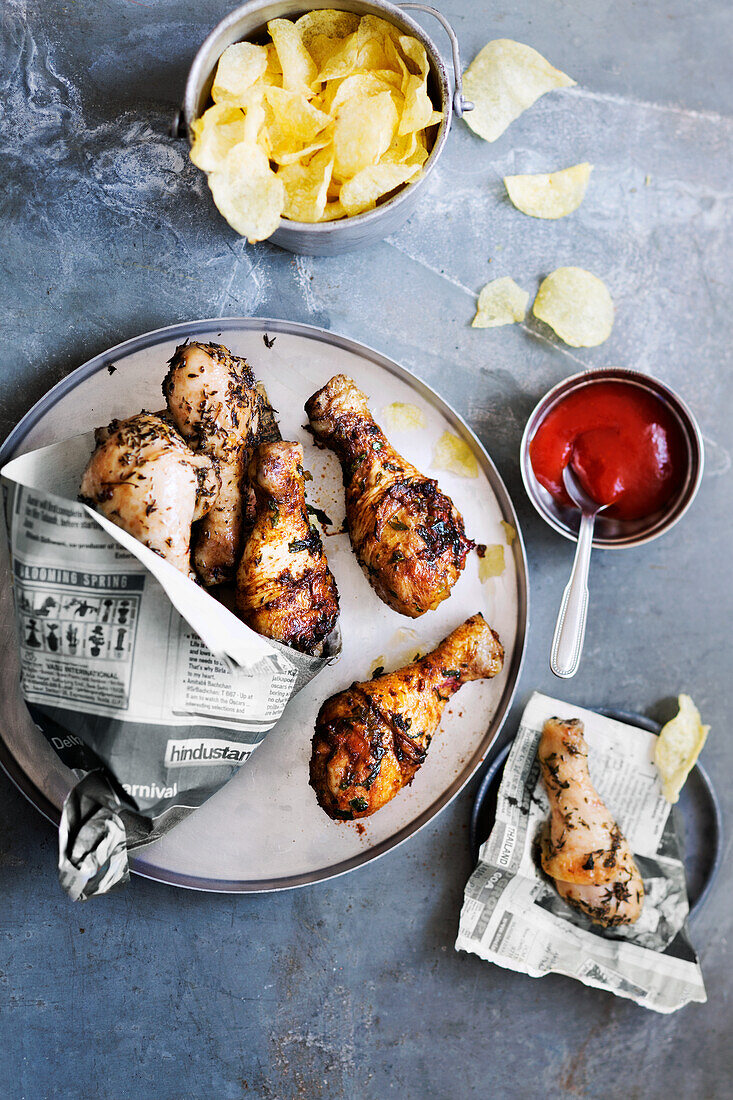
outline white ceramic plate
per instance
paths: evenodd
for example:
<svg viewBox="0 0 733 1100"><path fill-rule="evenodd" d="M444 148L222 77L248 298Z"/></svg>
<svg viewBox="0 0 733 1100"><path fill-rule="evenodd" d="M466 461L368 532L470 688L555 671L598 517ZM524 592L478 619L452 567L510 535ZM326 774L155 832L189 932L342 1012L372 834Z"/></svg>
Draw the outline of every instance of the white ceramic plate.
<svg viewBox="0 0 733 1100"><path fill-rule="evenodd" d="M352 554L346 534L324 537L325 548L340 590L343 655L291 701L282 718L250 760L225 787L161 841L140 853L131 863L136 872L156 880L196 889L241 892L281 889L318 881L357 867L400 843L437 814L461 789L485 757L498 734L512 698L520 670L528 621L527 569L521 534L506 551L504 575L481 584L474 552L449 600L418 620L407 619L382 604L371 589ZM162 407L161 384L174 348L185 338L219 341L249 361L278 412L283 438L302 441L313 480L308 486L309 502L324 510L339 529L344 514L341 471L332 453L316 449L305 430L304 401L335 373L348 373L367 394L377 420L385 406L397 401L418 405L426 415L425 430L389 433L399 452L429 475L435 442L447 430L465 439L477 457L478 477L465 478L439 470L436 477L464 516L467 532L478 544L506 543L502 519L518 528L516 515L501 478L478 440L450 407L408 371L367 347L317 328L266 319L229 318L188 322L143 335L90 360L55 387L24 417L0 451L0 461L88 430L113 418ZM499 634L506 650L505 670L495 680L468 684L453 698L415 783L360 826L332 822L318 806L307 779L314 718L323 699L355 680L368 678L377 659L389 670L432 646L468 616L480 610ZM15 631L9 581L5 575L0 608L0 654L5 705L0 735L0 761L14 782L46 816L57 823L58 811L73 780L31 721L19 692ZM277 338L272 348L266 347L262 334Z"/></svg>

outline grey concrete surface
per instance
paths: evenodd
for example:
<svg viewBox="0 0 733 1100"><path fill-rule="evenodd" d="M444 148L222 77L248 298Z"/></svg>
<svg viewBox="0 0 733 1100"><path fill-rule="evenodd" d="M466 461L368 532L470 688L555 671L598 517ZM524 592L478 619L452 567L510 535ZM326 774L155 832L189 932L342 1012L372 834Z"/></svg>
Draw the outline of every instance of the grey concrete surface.
<svg viewBox="0 0 733 1100"><path fill-rule="evenodd" d="M731 357L731 7L727 0L519 0L510 4L443 0L468 60L491 37L513 37L537 47L580 85L544 98L490 146L458 123L427 199L407 227L390 241L353 256L315 261L241 243L217 216L200 176L165 131L194 49L227 7L212 0L114 0L87 6L72 0L5 0L2 30L2 248L4 333L0 379L0 425L6 432L47 388L92 354L149 328L204 315L259 314L317 323L379 347L433 384L469 418L497 462L519 509L531 564L532 620L527 659L513 718L534 687L579 703L610 705L666 717L677 691L690 691L713 729L704 754L731 823L731 519L733 376ZM418 837L373 865L330 884L263 898L203 896L136 880L126 892L80 907L68 903L55 884L53 833L2 776L0 780L0 1004L1 1094L12 1098L342 1098L723 1097L733 1095L730 842L717 888L694 927L710 1001L663 1018L561 978L531 981L452 950L463 886L470 871L466 827L475 783ZM571 548L533 515L520 484L516 454L525 417L542 391L572 371L619 363L654 373L679 389L698 415L708 446L708 468L697 503L684 522L659 542L633 552L599 555L592 566L592 604L585 659L578 678L562 686L549 675L547 658L556 606L569 569ZM487 279L508 273L530 291L560 263L586 266L607 280L618 309L613 335L600 349L571 352L538 323L492 331L470 330L475 294ZM572 218L552 224L523 217L505 199L500 178L508 171L548 170L586 159L596 165L586 201Z"/></svg>

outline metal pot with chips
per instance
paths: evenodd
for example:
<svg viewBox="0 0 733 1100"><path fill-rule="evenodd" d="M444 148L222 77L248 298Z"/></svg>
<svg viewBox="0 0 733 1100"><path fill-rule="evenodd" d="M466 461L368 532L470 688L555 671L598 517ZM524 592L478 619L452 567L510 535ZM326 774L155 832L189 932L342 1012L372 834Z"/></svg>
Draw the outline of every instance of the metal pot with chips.
<svg viewBox="0 0 733 1100"><path fill-rule="evenodd" d="M182 108L176 114L171 133L189 138L193 162L206 172L215 203L234 229L251 241L266 239L291 252L314 255L334 255L371 244L395 232L410 216L445 144L453 117L472 109L462 94L460 54L456 34L438 10L416 2L398 6L383 0L328 0L305 7L296 0L251 0L224 17L202 44L189 71ZM455 88L452 92L447 68L435 43L405 9L432 14L443 26L451 42ZM324 123L324 108L332 113Z"/></svg>

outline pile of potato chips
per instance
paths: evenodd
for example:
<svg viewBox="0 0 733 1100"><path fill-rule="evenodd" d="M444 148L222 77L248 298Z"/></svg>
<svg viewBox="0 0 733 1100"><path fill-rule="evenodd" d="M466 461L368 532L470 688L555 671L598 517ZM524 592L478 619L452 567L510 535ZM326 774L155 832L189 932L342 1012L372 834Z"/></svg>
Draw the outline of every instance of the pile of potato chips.
<svg viewBox="0 0 733 1100"><path fill-rule="evenodd" d="M294 21L278 18L267 23L271 43L260 45L245 41L231 46L220 57L211 92L214 103L193 125L192 161L207 174L215 204L232 227L253 242L267 238L275 231L281 216L300 222L321 222L352 216L373 208L379 201L418 176L431 150L427 130L441 121L427 91L429 63L422 44L392 24L373 16L326 9L309 12Z"/></svg>

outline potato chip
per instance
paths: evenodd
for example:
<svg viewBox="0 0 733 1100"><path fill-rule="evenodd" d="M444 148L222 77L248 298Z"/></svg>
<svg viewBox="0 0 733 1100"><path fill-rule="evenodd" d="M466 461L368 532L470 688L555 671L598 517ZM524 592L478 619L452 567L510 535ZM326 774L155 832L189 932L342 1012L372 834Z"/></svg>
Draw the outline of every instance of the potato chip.
<svg viewBox="0 0 733 1100"><path fill-rule="evenodd" d="M429 71L429 64L426 52L422 44L416 39L410 36L400 35L397 39L401 52L407 63L408 70L414 75L418 75L426 79Z"/></svg>
<svg viewBox="0 0 733 1100"><path fill-rule="evenodd" d="M428 158L429 154L425 145L420 139L421 135L415 132L395 138L387 151L381 159L381 163L389 162L398 164L422 166Z"/></svg>
<svg viewBox="0 0 733 1100"><path fill-rule="evenodd" d="M340 201L349 217L373 208L379 199L414 177L419 170L418 166L383 163L368 165L342 184L340 192Z"/></svg>
<svg viewBox="0 0 733 1100"><path fill-rule="evenodd" d="M479 294L477 311L472 323L472 327L496 327L520 322L525 319L530 294L524 291L509 277L501 277L485 285Z"/></svg>
<svg viewBox="0 0 733 1100"><path fill-rule="evenodd" d="M463 76L463 91L466 97L474 103L474 110L464 115L465 120L472 130L487 141L496 141L511 122L545 93L556 88L572 86L577 82L551 65L544 57L532 48L509 39L499 39L491 42L481 50Z"/></svg>
<svg viewBox="0 0 733 1100"><path fill-rule="evenodd" d="M245 134L244 138L246 142L263 144L269 154L269 147L267 136L261 133L265 121L264 86L255 85L246 92L243 101L245 112Z"/></svg>
<svg viewBox="0 0 733 1100"><path fill-rule="evenodd" d="M198 119L193 122L192 129L194 140L190 153L191 159L195 165L207 173L220 167L230 150L245 139L245 116L242 111L227 104L223 103L212 106Z"/></svg>
<svg viewBox="0 0 733 1100"><path fill-rule="evenodd" d="M277 175L282 182L285 190L285 200L283 210L283 216L292 220L304 222L316 222L321 219L327 202L327 193L333 169L333 152L327 148L312 156L306 164L300 161L285 166L279 169Z"/></svg>
<svg viewBox="0 0 733 1100"><path fill-rule="evenodd" d="M304 45L300 32L294 23L287 19L276 19L268 22L267 27L276 49L283 74L283 87L287 90L310 96L315 90L317 71L316 66L310 54Z"/></svg>
<svg viewBox="0 0 733 1100"><path fill-rule="evenodd" d="M614 318L614 306L608 290L602 280L584 269L576 267L563 267L557 269L543 280L533 305L533 314L549 325L564 342L573 347L592 347L603 343L611 334Z"/></svg>
<svg viewBox="0 0 733 1100"><path fill-rule="evenodd" d="M475 455L466 442L446 430L435 445L432 458L432 468L447 471L468 478L478 478L478 465Z"/></svg>
<svg viewBox="0 0 733 1100"><path fill-rule="evenodd" d="M339 200L332 201L329 199L319 221L323 222L337 220L348 215Z"/></svg>
<svg viewBox="0 0 733 1100"><path fill-rule="evenodd" d="M417 406L409 403L395 402L382 409L382 420L389 431L404 431L419 430L426 427L427 421L424 412Z"/></svg>
<svg viewBox="0 0 733 1100"><path fill-rule="evenodd" d="M282 87L283 77L282 67L274 43L270 42L263 46L267 52L267 66L264 72L253 87L262 86L275 86Z"/></svg>
<svg viewBox="0 0 733 1100"><path fill-rule="evenodd" d="M228 47L220 57L211 91L211 96L215 103L223 103L238 104L245 92L260 78L264 75L268 62L268 55L266 47L247 42L238 42Z"/></svg>
<svg viewBox="0 0 733 1100"><path fill-rule="evenodd" d="M499 544L478 548L484 552L479 556L479 562L478 571L480 580L483 584L488 580L502 575L505 569L505 561L504 546Z"/></svg>
<svg viewBox="0 0 733 1100"><path fill-rule="evenodd" d="M359 24L359 16L353 13L328 9L321 9L305 13L294 22L301 37L303 44L312 57L317 69L320 69L328 58L335 50L340 41L354 32Z"/></svg>
<svg viewBox="0 0 733 1100"><path fill-rule="evenodd" d="M322 150L331 144L331 137L329 132L322 140L317 141L310 145L289 153L281 152L277 159L278 165L284 166L298 162L308 160L313 154Z"/></svg>
<svg viewBox="0 0 733 1100"><path fill-rule="evenodd" d="M334 126L334 173L340 180L350 180L365 167L375 164L391 145L398 123L398 115L390 92L382 92L376 95L347 100L337 113Z"/></svg>
<svg viewBox="0 0 733 1100"><path fill-rule="evenodd" d="M216 206L232 227L251 242L262 240L270 236L278 226L285 198L284 184L272 170L267 155L257 144L242 142L231 149L219 169L209 174L208 181Z"/></svg>
<svg viewBox="0 0 733 1100"><path fill-rule="evenodd" d="M319 71L317 80L324 81L343 78L359 71L386 69L391 68L389 54L390 45L399 35L399 31L391 24L375 16L365 15L360 20L358 27L354 33L343 39L340 45Z"/></svg>
<svg viewBox="0 0 733 1100"><path fill-rule="evenodd" d="M404 59L402 89L405 101L405 107L401 117L398 132L403 136L423 129L442 120L442 113L436 112L427 91L427 78L429 70L429 64L425 50L421 43L412 37L401 35L398 39L400 50Z"/></svg>
<svg viewBox="0 0 733 1100"><path fill-rule="evenodd" d="M276 87L266 87L263 94L267 106L266 117L267 139L270 158L280 163L284 163L283 158L303 150L314 143L331 123L330 116L314 107L303 94Z"/></svg>
<svg viewBox="0 0 733 1100"><path fill-rule="evenodd" d="M330 102L330 111L337 113L344 103L351 99L357 99L385 92L399 91L399 88L385 80L375 72L365 72L351 75L337 82L329 82L335 87ZM394 80L398 81L396 74L390 74Z"/></svg>
<svg viewBox="0 0 733 1100"><path fill-rule="evenodd" d="M510 523L501 519L500 524L504 530L507 543L510 547L513 544L517 537L517 529Z"/></svg>
<svg viewBox="0 0 733 1100"><path fill-rule="evenodd" d="M385 46L385 39L381 36L374 36L366 41L358 50L356 60L357 69L363 71L372 71L383 70L389 67L389 60Z"/></svg>
<svg viewBox="0 0 733 1100"><path fill-rule="evenodd" d="M402 136L425 128L441 120L443 116L434 111L432 102L427 92L423 79L417 76L409 76L403 90L405 106L400 118L398 133Z"/></svg>
<svg viewBox="0 0 733 1100"><path fill-rule="evenodd" d="M557 219L568 215L578 209L582 202L586 192L592 169L590 163L584 163L549 174L516 175L505 177L504 182L509 196L514 206L522 212L533 217L545 219Z"/></svg>
<svg viewBox="0 0 733 1100"><path fill-rule="evenodd" d="M655 745L655 761L660 773L664 798L671 803L676 803L686 779L697 760L706 740L710 727L702 725L700 713L689 695L681 694L678 698L679 713L663 727Z"/></svg>

